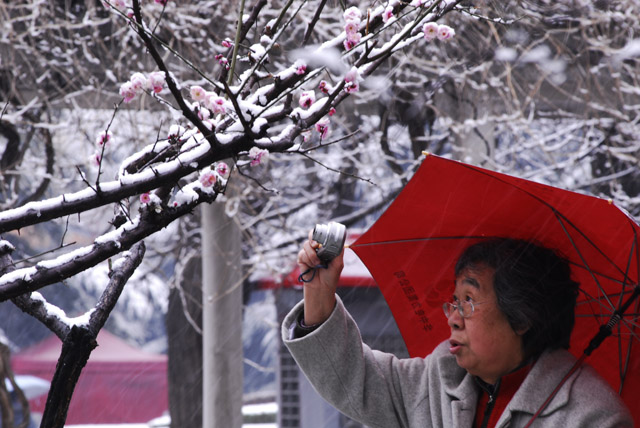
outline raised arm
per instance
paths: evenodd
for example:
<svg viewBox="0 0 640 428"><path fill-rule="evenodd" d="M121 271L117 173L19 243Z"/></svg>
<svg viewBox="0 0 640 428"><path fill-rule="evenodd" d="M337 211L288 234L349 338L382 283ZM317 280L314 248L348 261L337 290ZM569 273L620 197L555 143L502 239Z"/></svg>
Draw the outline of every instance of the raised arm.
<svg viewBox="0 0 640 428"><path fill-rule="evenodd" d="M319 244L311 239L312 233L310 232L309 237L298 254L297 263L302 273L310 271L303 276L308 280L313 276L309 282L305 282L303 291L304 295L304 324L308 326L316 325L322 323L328 319L332 312L336 303L335 294L339 278L344 265L343 258L344 250L330 262L327 267L317 267L322 265L322 261L318 257L315 250L319 248ZM315 276L313 270L316 269Z"/></svg>

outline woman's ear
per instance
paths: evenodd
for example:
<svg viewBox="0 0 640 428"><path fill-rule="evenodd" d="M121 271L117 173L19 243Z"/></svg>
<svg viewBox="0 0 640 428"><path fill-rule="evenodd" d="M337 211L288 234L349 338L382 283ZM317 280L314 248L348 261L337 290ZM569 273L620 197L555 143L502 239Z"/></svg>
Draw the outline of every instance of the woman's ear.
<svg viewBox="0 0 640 428"><path fill-rule="evenodd" d="M516 323L515 323L511 325L515 333L519 336L523 336L529 330L531 326L527 323L523 322L517 324L521 324L519 325L515 325Z"/></svg>

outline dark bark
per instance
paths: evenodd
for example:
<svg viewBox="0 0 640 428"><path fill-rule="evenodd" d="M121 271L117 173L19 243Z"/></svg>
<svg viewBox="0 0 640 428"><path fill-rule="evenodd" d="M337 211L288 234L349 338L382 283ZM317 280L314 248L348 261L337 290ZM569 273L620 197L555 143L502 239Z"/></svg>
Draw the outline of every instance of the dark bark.
<svg viewBox="0 0 640 428"><path fill-rule="evenodd" d="M141 262L145 252L144 242L139 242L131 248L130 252L118 262L117 267L109 273L110 280L90 317L88 325L69 327L61 321L47 312L43 301L25 295L17 296L14 301L21 309L40 321L48 327L59 337L63 340L62 350L51 385L41 425L42 428L63 428L65 423L69 405L76 385L80 375L90 356L92 351L97 345L96 338L118 300L126 283ZM14 248L5 245L0 248L0 274L14 270L10 254ZM0 391L0 404L4 403L2 391Z"/></svg>
<svg viewBox="0 0 640 428"><path fill-rule="evenodd" d="M22 209L5 211L0 219L0 234L19 229L69 215L80 213L123 200L134 195L138 195L167 185L173 186L182 178L217 161L231 157L237 151L248 150L251 146L241 141L230 144L234 150L226 150L217 152L209 151L187 165L183 165L166 173L161 173L156 171L155 175L128 184L124 184L112 190L96 189L93 195L66 201L63 195L60 202L47 204L39 209L32 208L23 213Z"/></svg>
<svg viewBox="0 0 640 428"><path fill-rule="evenodd" d="M4 151L0 157L0 171L4 171L13 168L19 160L20 156L20 137L14 125L6 122L0 121L0 135L3 135L7 140L7 142Z"/></svg>
<svg viewBox="0 0 640 428"><path fill-rule="evenodd" d="M95 243L89 252L78 256L73 259L52 268L39 267L26 278L17 278L6 282L0 286L0 302L13 298L25 293L37 290L51 284L64 280L128 249L148 236L162 229L180 217L191 212L196 206L203 202L213 202L218 195L214 193L201 193L197 200L174 207L164 207L161 212L156 212L154 207L147 207L141 216L139 224L122 232L118 240L112 240L100 243Z"/></svg>
<svg viewBox="0 0 640 428"><path fill-rule="evenodd" d="M202 334L191 325L186 313L200 329L202 324L202 289L201 258L194 259L187 262L183 279L179 287L173 288L170 293L167 317L168 350L169 372L169 401L171 420L171 428L202 428Z"/></svg>
<svg viewBox="0 0 640 428"><path fill-rule="evenodd" d="M83 327L73 326L63 342L62 350L51 385L40 428L63 428L65 423L70 402L76 385L80 375L89 358L92 351L97 345L94 334L87 328Z"/></svg>

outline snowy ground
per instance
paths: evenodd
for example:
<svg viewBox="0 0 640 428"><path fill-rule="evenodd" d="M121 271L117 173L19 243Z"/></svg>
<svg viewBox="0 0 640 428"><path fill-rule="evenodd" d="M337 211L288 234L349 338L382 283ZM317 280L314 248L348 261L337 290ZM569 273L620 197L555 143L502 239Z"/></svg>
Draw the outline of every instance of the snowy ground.
<svg viewBox="0 0 640 428"><path fill-rule="evenodd" d="M65 428L149 428L153 426L146 424L104 424L96 425L92 424L90 425L66 425ZM264 424L244 424L242 428L277 428L277 423L266 423ZM165 426L168 427L168 425Z"/></svg>
<svg viewBox="0 0 640 428"><path fill-rule="evenodd" d="M104 424L96 425L92 424L90 425L66 425L65 428L138 428L163 427L167 427L170 425L162 425L134 424ZM277 423L265 423L263 424L244 424L242 428L277 428Z"/></svg>
<svg viewBox="0 0 640 428"><path fill-rule="evenodd" d="M170 420L168 416L162 416L147 423L129 424L92 424L70 425L66 425L65 428L168 428L170 425ZM242 411L244 416L247 417L262 415L276 416L278 408L277 403L263 403L261 404L250 404L244 405ZM277 428L277 423L245 423L242 428Z"/></svg>

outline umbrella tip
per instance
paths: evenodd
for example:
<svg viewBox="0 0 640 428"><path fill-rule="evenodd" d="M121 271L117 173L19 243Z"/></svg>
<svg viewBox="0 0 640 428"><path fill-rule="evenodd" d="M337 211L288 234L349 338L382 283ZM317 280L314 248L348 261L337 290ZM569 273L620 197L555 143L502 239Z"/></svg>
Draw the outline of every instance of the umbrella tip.
<svg viewBox="0 0 640 428"><path fill-rule="evenodd" d="M430 154L430 152L426 151L422 151L422 154L425 156L429 156Z"/></svg>
<svg viewBox="0 0 640 428"><path fill-rule="evenodd" d="M350 248L350 245L349 244L345 244L344 247L345 248Z"/></svg>
<svg viewBox="0 0 640 428"><path fill-rule="evenodd" d="M609 198L608 201L609 205L612 205L613 203L613 199Z"/></svg>

